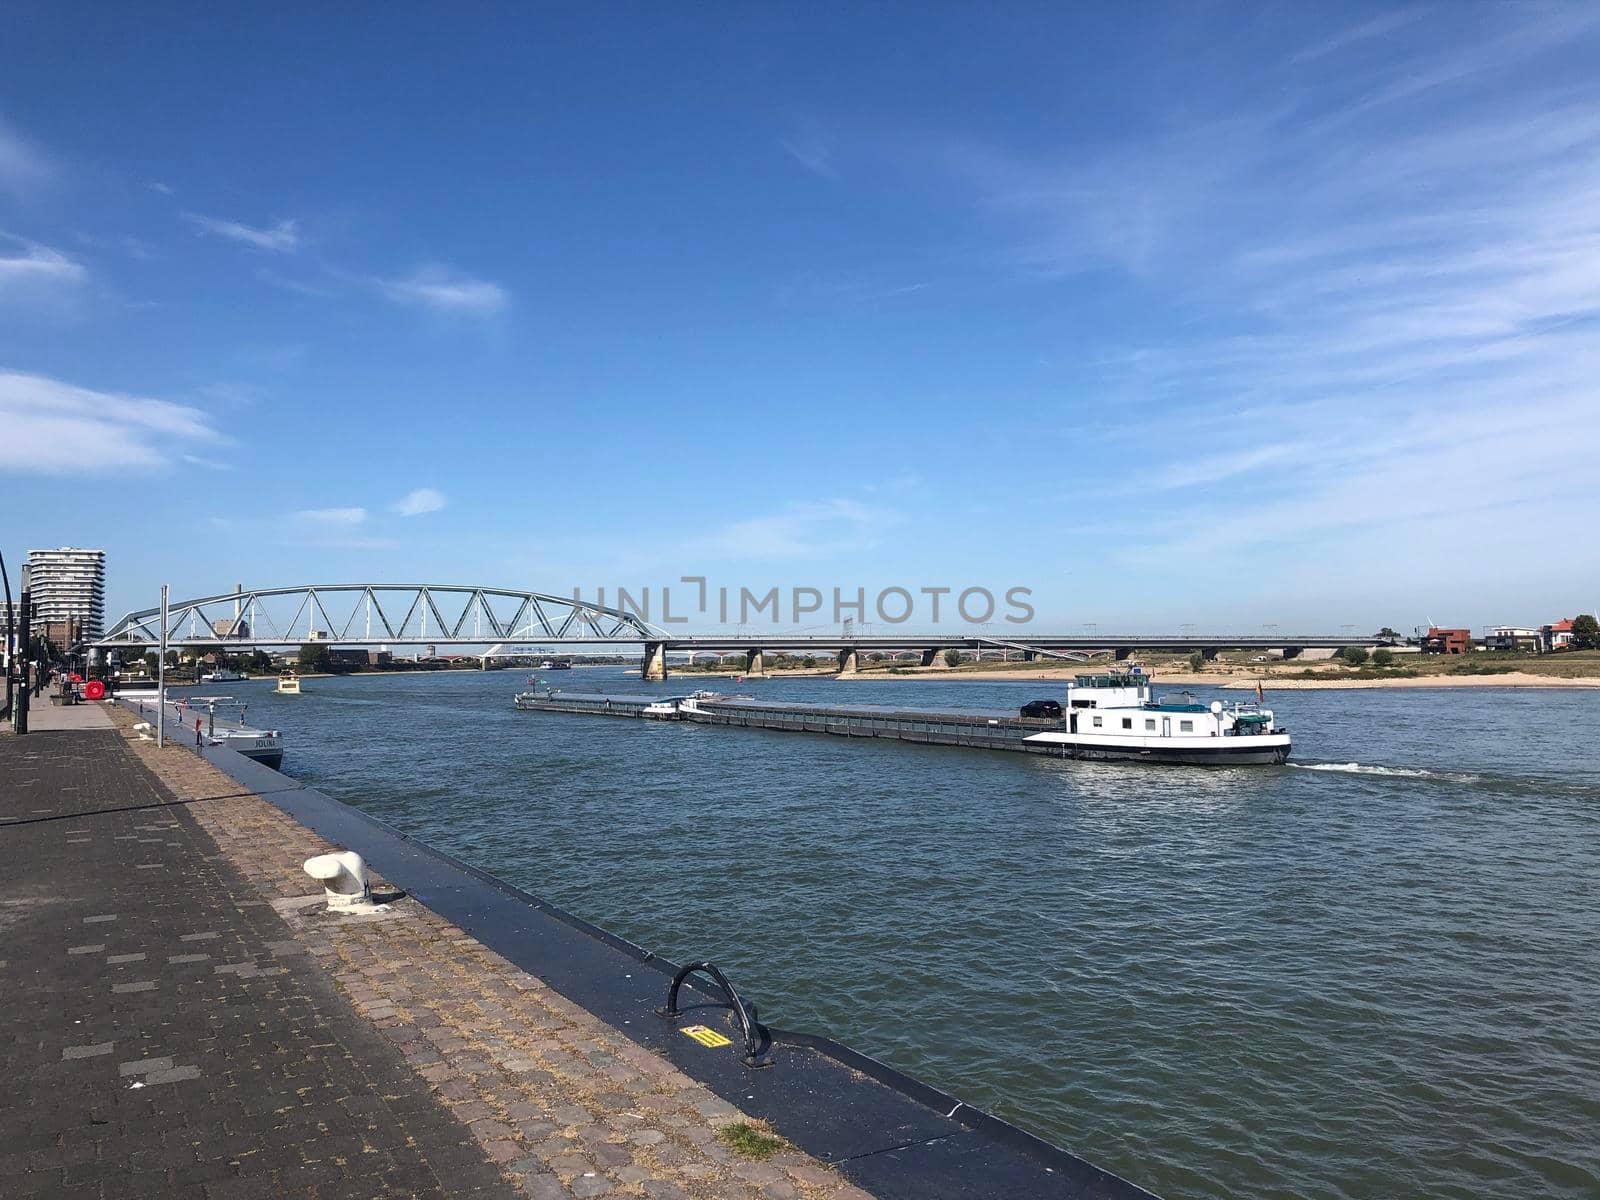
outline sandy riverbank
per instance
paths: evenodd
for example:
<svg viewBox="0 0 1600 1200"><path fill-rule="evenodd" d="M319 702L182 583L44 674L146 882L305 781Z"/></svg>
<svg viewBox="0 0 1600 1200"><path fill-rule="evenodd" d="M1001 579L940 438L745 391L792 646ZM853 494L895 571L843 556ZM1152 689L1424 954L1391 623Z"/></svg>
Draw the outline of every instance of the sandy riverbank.
<svg viewBox="0 0 1600 1200"><path fill-rule="evenodd" d="M1600 678L1574 678L1542 675L1526 672L1477 675L1426 675L1385 678L1274 678L1269 672L1258 676L1265 690L1479 688L1600 688ZM927 680L947 682L1064 682L1085 671L1082 667L1058 669L1050 668L1025 672L997 670L933 670L897 673L871 672L835 677L841 680ZM1202 686L1254 691L1258 677L1210 672L1155 672L1153 677L1160 687ZM768 678L785 678L786 672Z"/></svg>

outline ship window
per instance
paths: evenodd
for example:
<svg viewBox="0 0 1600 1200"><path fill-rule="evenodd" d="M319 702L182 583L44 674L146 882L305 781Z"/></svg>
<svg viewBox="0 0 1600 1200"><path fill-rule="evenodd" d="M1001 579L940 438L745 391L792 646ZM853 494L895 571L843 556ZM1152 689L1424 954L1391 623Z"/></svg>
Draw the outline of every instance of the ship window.
<svg viewBox="0 0 1600 1200"><path fill-rule="evenodd" d="M1093 719L1093 725L1097 728L1101 727L1103 723L1103 719L1099 716L1095 716Z"/></svg>
<svg viewBox="0 0 1600 1200"><path fill-rule="evenodd" d="M1194 725L1192 720L1180 720L1180 732L1193 732Z"/></svg>
<svg viewBox="0 0 1600 1200"><path fill-rule="evenodd" d="M1122 729L1132 729L1132 720L1129 718L1122 718Z"/></svg>
<svg viewBox="0 0 1600 1200"><path fill-rule="evenodd" d="M1154 731L1156 727L1156 721L1153 719L1146 719L1145 724L1145 729L1148 731Z"/></svg>

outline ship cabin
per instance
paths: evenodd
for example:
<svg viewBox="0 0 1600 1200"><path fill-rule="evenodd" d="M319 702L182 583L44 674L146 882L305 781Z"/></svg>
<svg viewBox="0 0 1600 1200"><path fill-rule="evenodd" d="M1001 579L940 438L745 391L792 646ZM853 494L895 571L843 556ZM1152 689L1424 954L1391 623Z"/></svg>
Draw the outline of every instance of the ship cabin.
<svg viewBox="0 0 1600 1200"><path fill-rule="evenodd" d="M1067 687L1068 709L1121 708L1136 708L1146 706L1151 700L1150 677L1138 670L1077 675Z"/></svg>

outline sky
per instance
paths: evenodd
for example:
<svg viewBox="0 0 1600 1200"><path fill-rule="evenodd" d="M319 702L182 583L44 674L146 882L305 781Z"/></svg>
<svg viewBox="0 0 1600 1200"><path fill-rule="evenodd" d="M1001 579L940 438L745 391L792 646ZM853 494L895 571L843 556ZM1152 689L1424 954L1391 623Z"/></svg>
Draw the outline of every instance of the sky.
<svg viewBox="0 0 1600 1200"><path fill-rule="evenodd" d="M1546 622L1600 604L1600 113L1600 7L1576 4L700 5L266 6L253 11L57 3L0 6L0 548L13 568L32 546L87 545L108 551L108 615L154 604L163 581L179 596L314 582L457 582L595 597L704 575L713 588L1029 588L1039 630L1300 630Z"/></svg>

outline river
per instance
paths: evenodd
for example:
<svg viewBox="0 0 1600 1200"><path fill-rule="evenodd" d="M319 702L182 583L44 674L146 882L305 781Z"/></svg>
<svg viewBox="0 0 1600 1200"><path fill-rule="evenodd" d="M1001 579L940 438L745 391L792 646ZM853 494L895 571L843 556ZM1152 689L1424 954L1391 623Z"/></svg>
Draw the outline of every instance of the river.
<svg viewBox="0 0 1600 1200"><path fill-rule="evenodd" d="M826 1032L1169 1197L1600 1196L1600 718L1600 692L1484 689L1268 693L1268 701L1296 737L1290 767L1218 769L1077 763L1031 756L771 732L513 711L523 672L308 679L302 697L275 697L268 681L227 686L250 705L249 720L286 733L286 771L441 848L671 958L716 960L774 1025ZM1009 708L1060 689L1049 683L794 679L745 685L762 697L922 707ZM702 684L647 685L603 667L545 676L570 690L682 693Z"/></svg>

